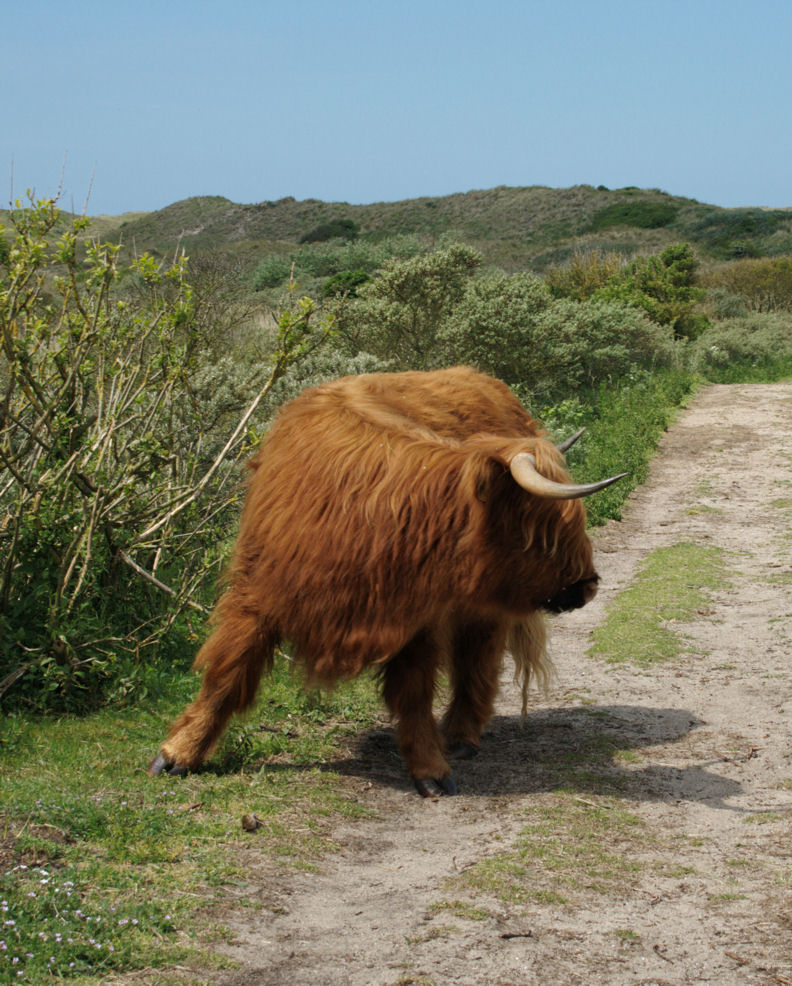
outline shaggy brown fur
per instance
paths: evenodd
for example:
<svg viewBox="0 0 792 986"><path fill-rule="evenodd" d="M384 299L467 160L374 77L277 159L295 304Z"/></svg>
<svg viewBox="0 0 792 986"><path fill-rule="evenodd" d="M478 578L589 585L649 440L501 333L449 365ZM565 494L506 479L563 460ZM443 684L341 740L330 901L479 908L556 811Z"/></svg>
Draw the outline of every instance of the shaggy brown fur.
<svg viewBox="0 0 792 986"><path fill-rule="evenodd" d="M396 720L400 748L414 779L444 778L450 774L445 751L456 746L475 748L493 709L499 669L507 643L512 647L525 691L530 673L545 676L543 606L566 587L583 581L592 596L597 583L581 500L551 500L528 494L515 483L507 466L518 453L531 452L541 473L556 482L568 482L563 457L503 384L464 368L426 373L380 374L346 378L307 391L282 409L254 460L227 586L213 617L214 630L198 654L195 666L206 668L200 695L176 722L161 749L160 761L180 769L196 767L210 754L231 715L252 703L262 671L271 669L275 645L288 638L310 681L329 684L375 665L381 669L385 702ZM440 733L431 712L437 673L442 664L449 668L453 696Z"/></svg>

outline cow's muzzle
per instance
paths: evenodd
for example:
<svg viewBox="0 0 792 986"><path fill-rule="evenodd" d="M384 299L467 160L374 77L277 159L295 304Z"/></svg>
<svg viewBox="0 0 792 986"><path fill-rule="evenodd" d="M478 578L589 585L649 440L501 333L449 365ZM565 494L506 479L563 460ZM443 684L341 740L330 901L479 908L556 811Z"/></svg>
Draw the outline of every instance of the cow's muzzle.
<svg viewBox="0 0 792 986"><path fill-rule="evenodd" d="M592 600L597 592L598 575L592 578L581 580L563 588L557 593L542 604L543 609L552 613L559 613L582 607Z"/></svg>

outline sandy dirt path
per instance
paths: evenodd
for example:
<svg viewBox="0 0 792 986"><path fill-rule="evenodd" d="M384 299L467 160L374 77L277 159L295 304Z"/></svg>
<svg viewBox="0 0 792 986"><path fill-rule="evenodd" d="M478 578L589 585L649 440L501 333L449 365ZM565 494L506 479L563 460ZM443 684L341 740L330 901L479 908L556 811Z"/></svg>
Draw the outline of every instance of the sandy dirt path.
<svg viewBox="0 0 792 986"><path fill-rule="evenodd" d="M646 485L632 495L621 520L596 534L595 547L602 584L597 600L583 610L554 619L551 648L559 679L549 694L533 701L526 726L519 725L519 696L507 673L479 758L456 769L461 796L430 803L417 798L402 771L387 727L367 733L337 766L353 795L374 812L373 818L342 825L332 834L339 847L315 873L284 873L263 859L251 869L249 902L256 904L224 916L236 937L226 950L239 966L217 977L226 986L293 984L368 986L471 984L792 984L792 384L713 386L701 392L664 437ZM681 657L647 667L612 663L587 655L592 630L649 555L658 548L688 542L725 549L729 581L689 623L671 628L686 641ZM526 828L532 825L551 856L531 855L510 895L482 877L482 861L493 866L519 858ZM600 750L597 770L564 770L585 742ZM594 858L591 833L609 863Z"/></svg>

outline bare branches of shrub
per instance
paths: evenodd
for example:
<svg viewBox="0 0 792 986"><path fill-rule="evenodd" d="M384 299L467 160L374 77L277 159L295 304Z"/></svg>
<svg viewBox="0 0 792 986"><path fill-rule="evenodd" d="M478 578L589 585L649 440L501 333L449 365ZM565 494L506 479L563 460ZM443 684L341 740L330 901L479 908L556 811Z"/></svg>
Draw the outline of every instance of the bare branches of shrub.
<svg viewBox="0 0 792 986"><path fill-rule="evenodd" d="M78 219L53 243L59 213L53 201L44 201L14 213L15 234L0 287L0 690L41 708L81 708L113 689L128 690L145 677L143 662L172 651L192 633L186 614L204 611L216 579L239 491L242 464L256 435L251 423L257 410L284 371L316 348L331 331L328 319L316 323L314 304L305 298L282 313L261 365L253 368L241 392L214 404L228 386L229 365L203 349L194 291L187 278L184 256L165 267L146 254L123 265L118 244L79 244L84 221Z"/></svg>

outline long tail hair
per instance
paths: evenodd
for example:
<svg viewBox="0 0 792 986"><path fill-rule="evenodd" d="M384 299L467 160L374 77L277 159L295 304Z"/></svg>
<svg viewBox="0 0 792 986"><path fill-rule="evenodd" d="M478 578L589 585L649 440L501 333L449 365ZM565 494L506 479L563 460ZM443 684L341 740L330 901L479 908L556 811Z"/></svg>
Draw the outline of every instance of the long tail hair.
<svg viewBox="0 0 792 986"><path fill-rule="evenodd" d="M515 666L514 680L520 687L522 701L521 716L524 723L527 714L529 690L533 678L541 689L546 693L556 676L555 667L547 652L547 633L545 615L538 611L525 619L514 623L510 629L507 641L507 649L511 653Z"/></svg>

